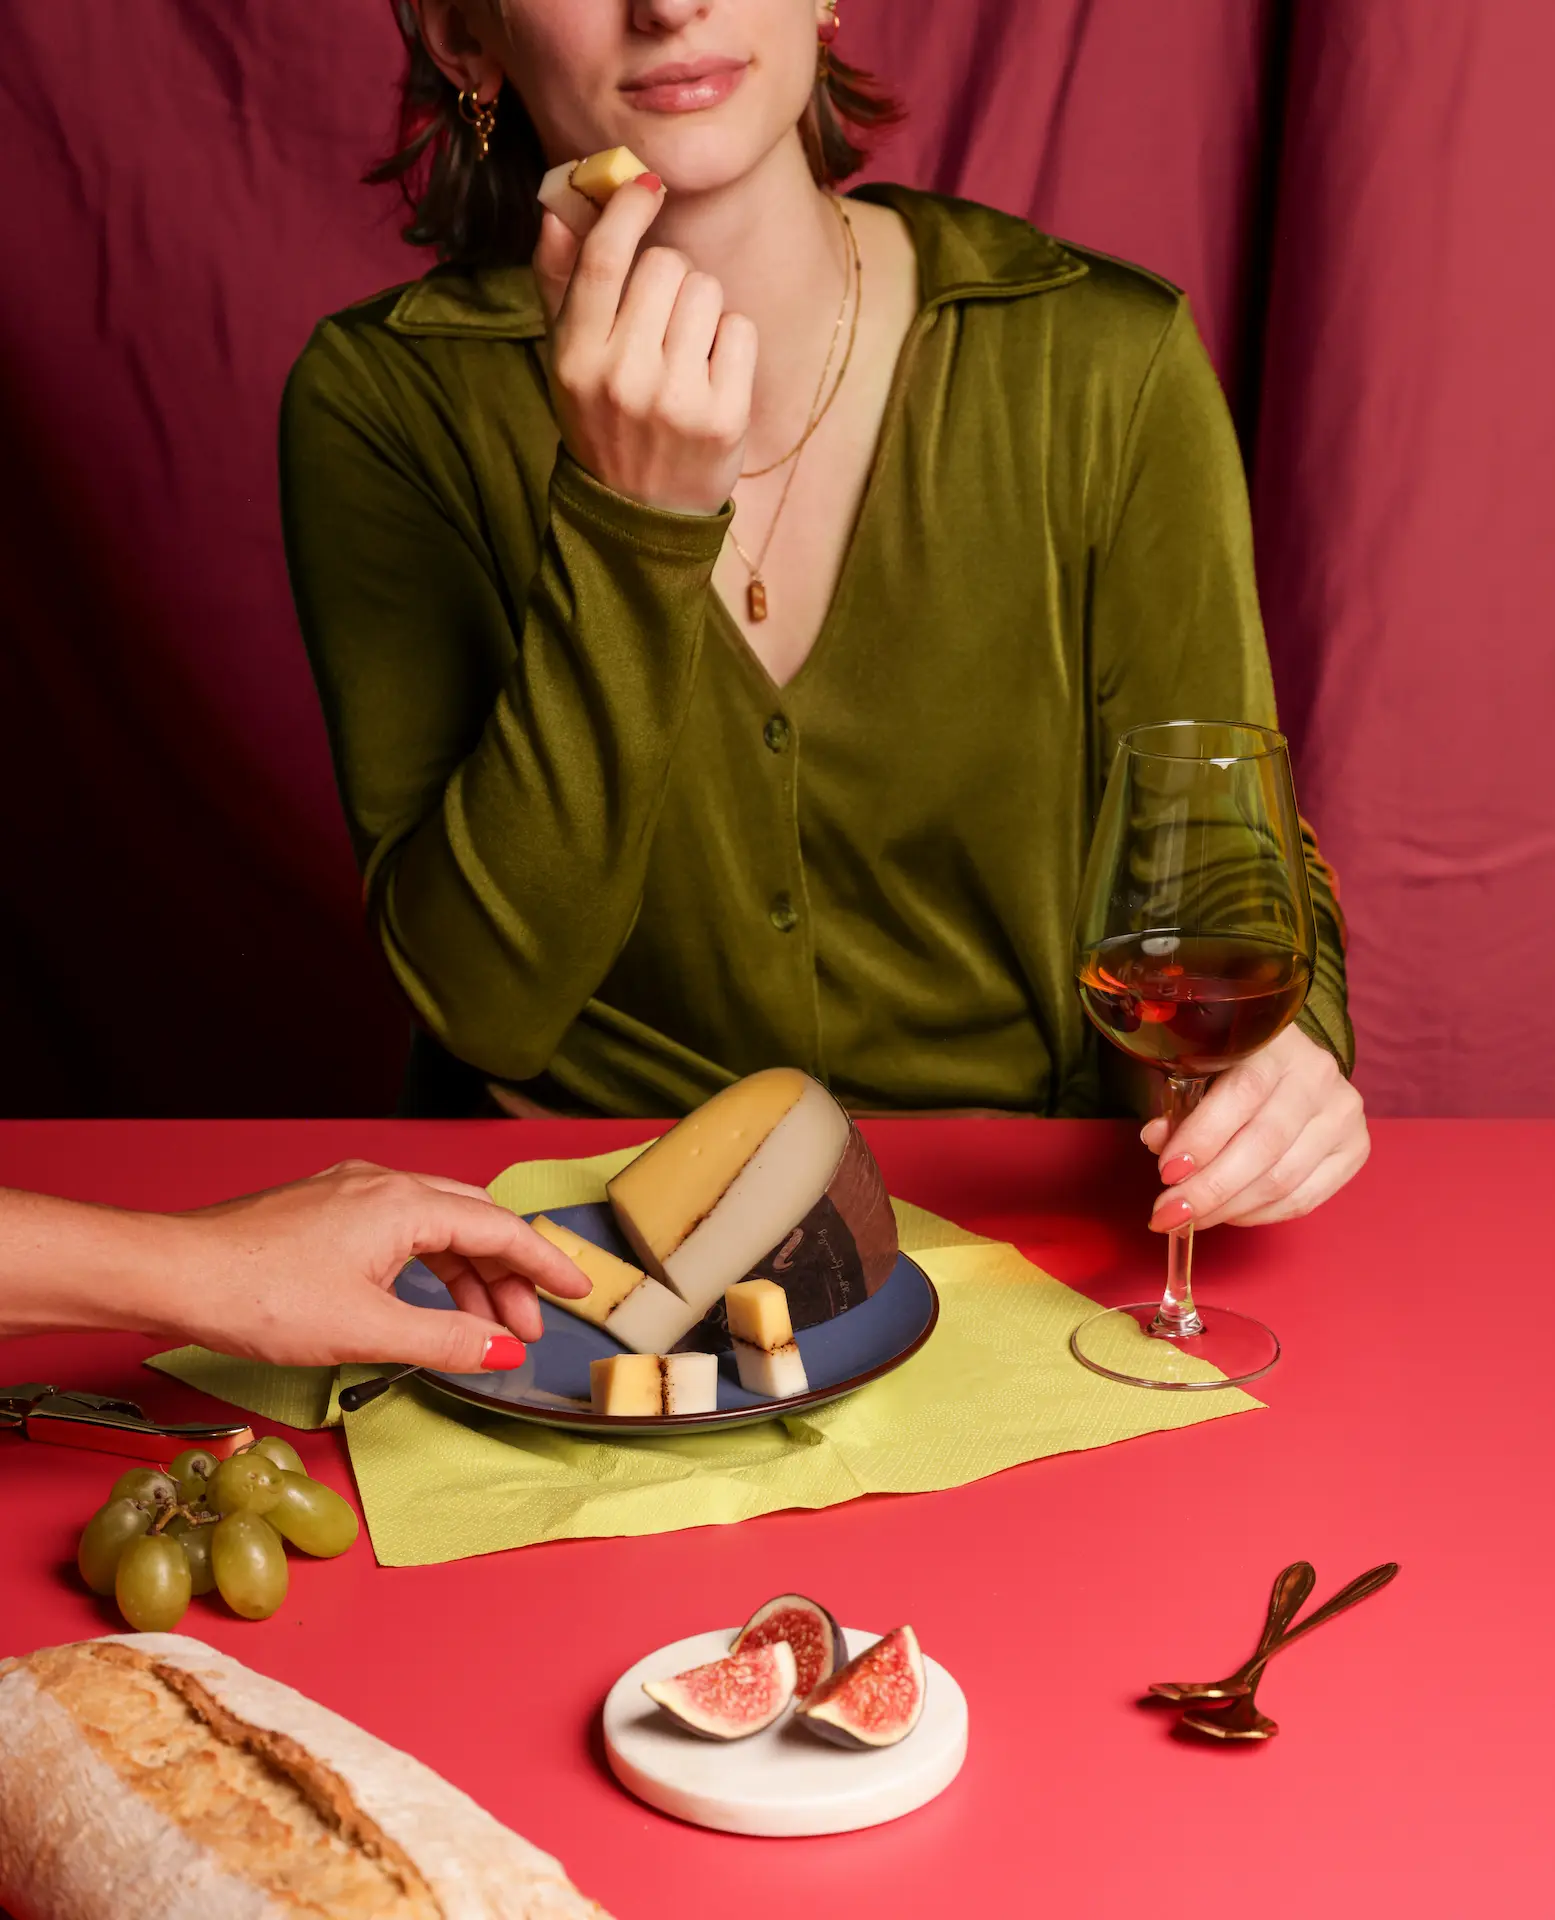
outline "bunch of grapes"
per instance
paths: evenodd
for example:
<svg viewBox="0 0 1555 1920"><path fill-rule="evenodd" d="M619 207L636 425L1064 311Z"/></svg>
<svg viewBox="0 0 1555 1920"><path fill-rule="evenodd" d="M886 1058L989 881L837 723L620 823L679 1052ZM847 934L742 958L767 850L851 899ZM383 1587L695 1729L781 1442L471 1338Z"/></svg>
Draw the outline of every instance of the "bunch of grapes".
<svg viewBox="0 0 1555 1920"><path fill-rule="evenodd" d="M139 1467L123 1474L81 1535L76 1564L93 1592L114 1595L124 1620L137 1631L171 1631L181 1621L192 1596L216 1591L242 1618L268 1619L282 1604L289 1584L285 1542L315 1557L335 1557L347 1550L358 1535L358 1517L348 1502L307 1475L300 1457L286 1440L267 1435L224 1461L197 1447L180 1452L166 1471Z"/></svg>

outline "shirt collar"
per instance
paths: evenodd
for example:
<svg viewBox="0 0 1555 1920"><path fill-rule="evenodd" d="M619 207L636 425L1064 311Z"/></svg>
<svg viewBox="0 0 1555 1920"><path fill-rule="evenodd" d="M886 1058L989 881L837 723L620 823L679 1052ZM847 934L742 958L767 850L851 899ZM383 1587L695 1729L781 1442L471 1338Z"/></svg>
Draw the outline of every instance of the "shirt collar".
<svg viewBox="0 0 1555 1920"><path fill-rule="evenodd" d="M976 204L882 183L859 187L853 197L891 206L907 219L919 259L920 307L924 311L955 302L1016 297L1068 284L1088 272L1084 261L1050 237L1009 216ZM404 290L386 321L392 331L415 336L466 336L518 340L543 336L546 323L532 272L527 266L506 265L472 269L439 266Z"/></svg>
<svg viewBox="0 0 1555 1920"><path fill-rule="evenodd" d="M891 184L858 187L855 198L895 207L911 229L918 256L921 312L965 300L1007 300L1069 284L1087 273L1085 261L1033 227L988 207ZM436 267L400 295L387 322L397 334L468 336L490 340L536 340L546 329L533 272L526 267Z"/></svg>

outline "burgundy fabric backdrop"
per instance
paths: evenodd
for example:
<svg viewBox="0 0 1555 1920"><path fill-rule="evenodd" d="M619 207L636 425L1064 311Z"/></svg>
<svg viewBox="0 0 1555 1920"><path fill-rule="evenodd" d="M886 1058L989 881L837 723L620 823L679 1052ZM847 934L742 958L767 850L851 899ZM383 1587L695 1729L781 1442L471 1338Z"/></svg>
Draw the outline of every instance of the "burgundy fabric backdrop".
<svg viewBox="0 0 1555 1920"><path fill-rule="evenodd" d="M844 0L845 49L897 83L913 116L874 171L991 201L1079 241L1144 262L1188 287L1237 408L1254 474L1266 614L1304 801L1340 869L1349 910L1362 1083L1379 1112L1528 1114L1555 1111L1555 1015L1541 965L1555 916L1555 826L1545 729L1555 710L1551 305L1555 137L1545 78L1555 65L1555 9L1510 0ZM0 527L5 836L0 909L0 984L10 1031L0 1110L15 1114L333 1113L384 1110L397 1084L406 1026L358 926L357 891L281 563L273 468L274 411L286 369L319 314L421 270L396 237L396 205L355 183L388 131L398 55L384 0L12 1L0 87L6 269L0 291L0 416L10 488Z"/></svg>

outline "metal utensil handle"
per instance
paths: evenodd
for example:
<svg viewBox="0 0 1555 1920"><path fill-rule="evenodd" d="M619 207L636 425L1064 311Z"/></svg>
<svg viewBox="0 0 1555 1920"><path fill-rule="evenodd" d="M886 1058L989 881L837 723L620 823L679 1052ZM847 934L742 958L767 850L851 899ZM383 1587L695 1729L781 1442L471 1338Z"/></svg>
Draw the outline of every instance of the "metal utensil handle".
<svg viewBox="0 0 1555 1920"><path fill-rule="evenodd" d="M422 1370L416 1365L410 1365L393 1372L353 1385L342 1390L338 1397L338 1404L343 1412L354 1412L369 1404L390 1388L412 1374Z"/></svg>
<svg viewBox="0 0 1555 1920"><path fill-rule="evenodd" d="M1265 1657L1286 1635L1291 1622L1309 1598L1315 1582L1315 1570L1310 1562L1297 1561L1284 1569L1277 1577L1272 1588L1267 1618L1254 1658Z"/></svg>
<svg viewBox="0 0 1555 1920"><path fill-rule="evenodd" d="M1271 1652L1278 1652L1308 1632L1377 1592L1391 1582L1400 1570L1399 1563L1385 1563L1360 1575L1305 1619L1291 1628Z"/></svg>

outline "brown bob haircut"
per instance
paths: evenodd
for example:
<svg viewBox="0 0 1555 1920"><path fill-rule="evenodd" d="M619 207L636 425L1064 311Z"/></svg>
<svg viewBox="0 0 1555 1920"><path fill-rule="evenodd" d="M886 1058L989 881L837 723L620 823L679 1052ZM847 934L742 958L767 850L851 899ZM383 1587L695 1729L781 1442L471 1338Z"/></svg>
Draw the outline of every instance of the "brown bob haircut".
<svg viewBox="0 0 1555 1920"><path fill-rule="evenodd" d="M394 153L365 175L369 184L397 183L412 213L403 235L409 243L434 249L440 260L461 265L527 264L538 238L540 211L535 198L546 164L534 127L511 88L504 89L487 160L477 161L475 132L459 113L458 91L439 70L425 46L412 0L391 0L407 55ZM800 129L811 170L819 184L829 186L845 180L864 163L867 137L901 120L901 107L867 73L832 58L825 78L818 81Z"/></svg>

